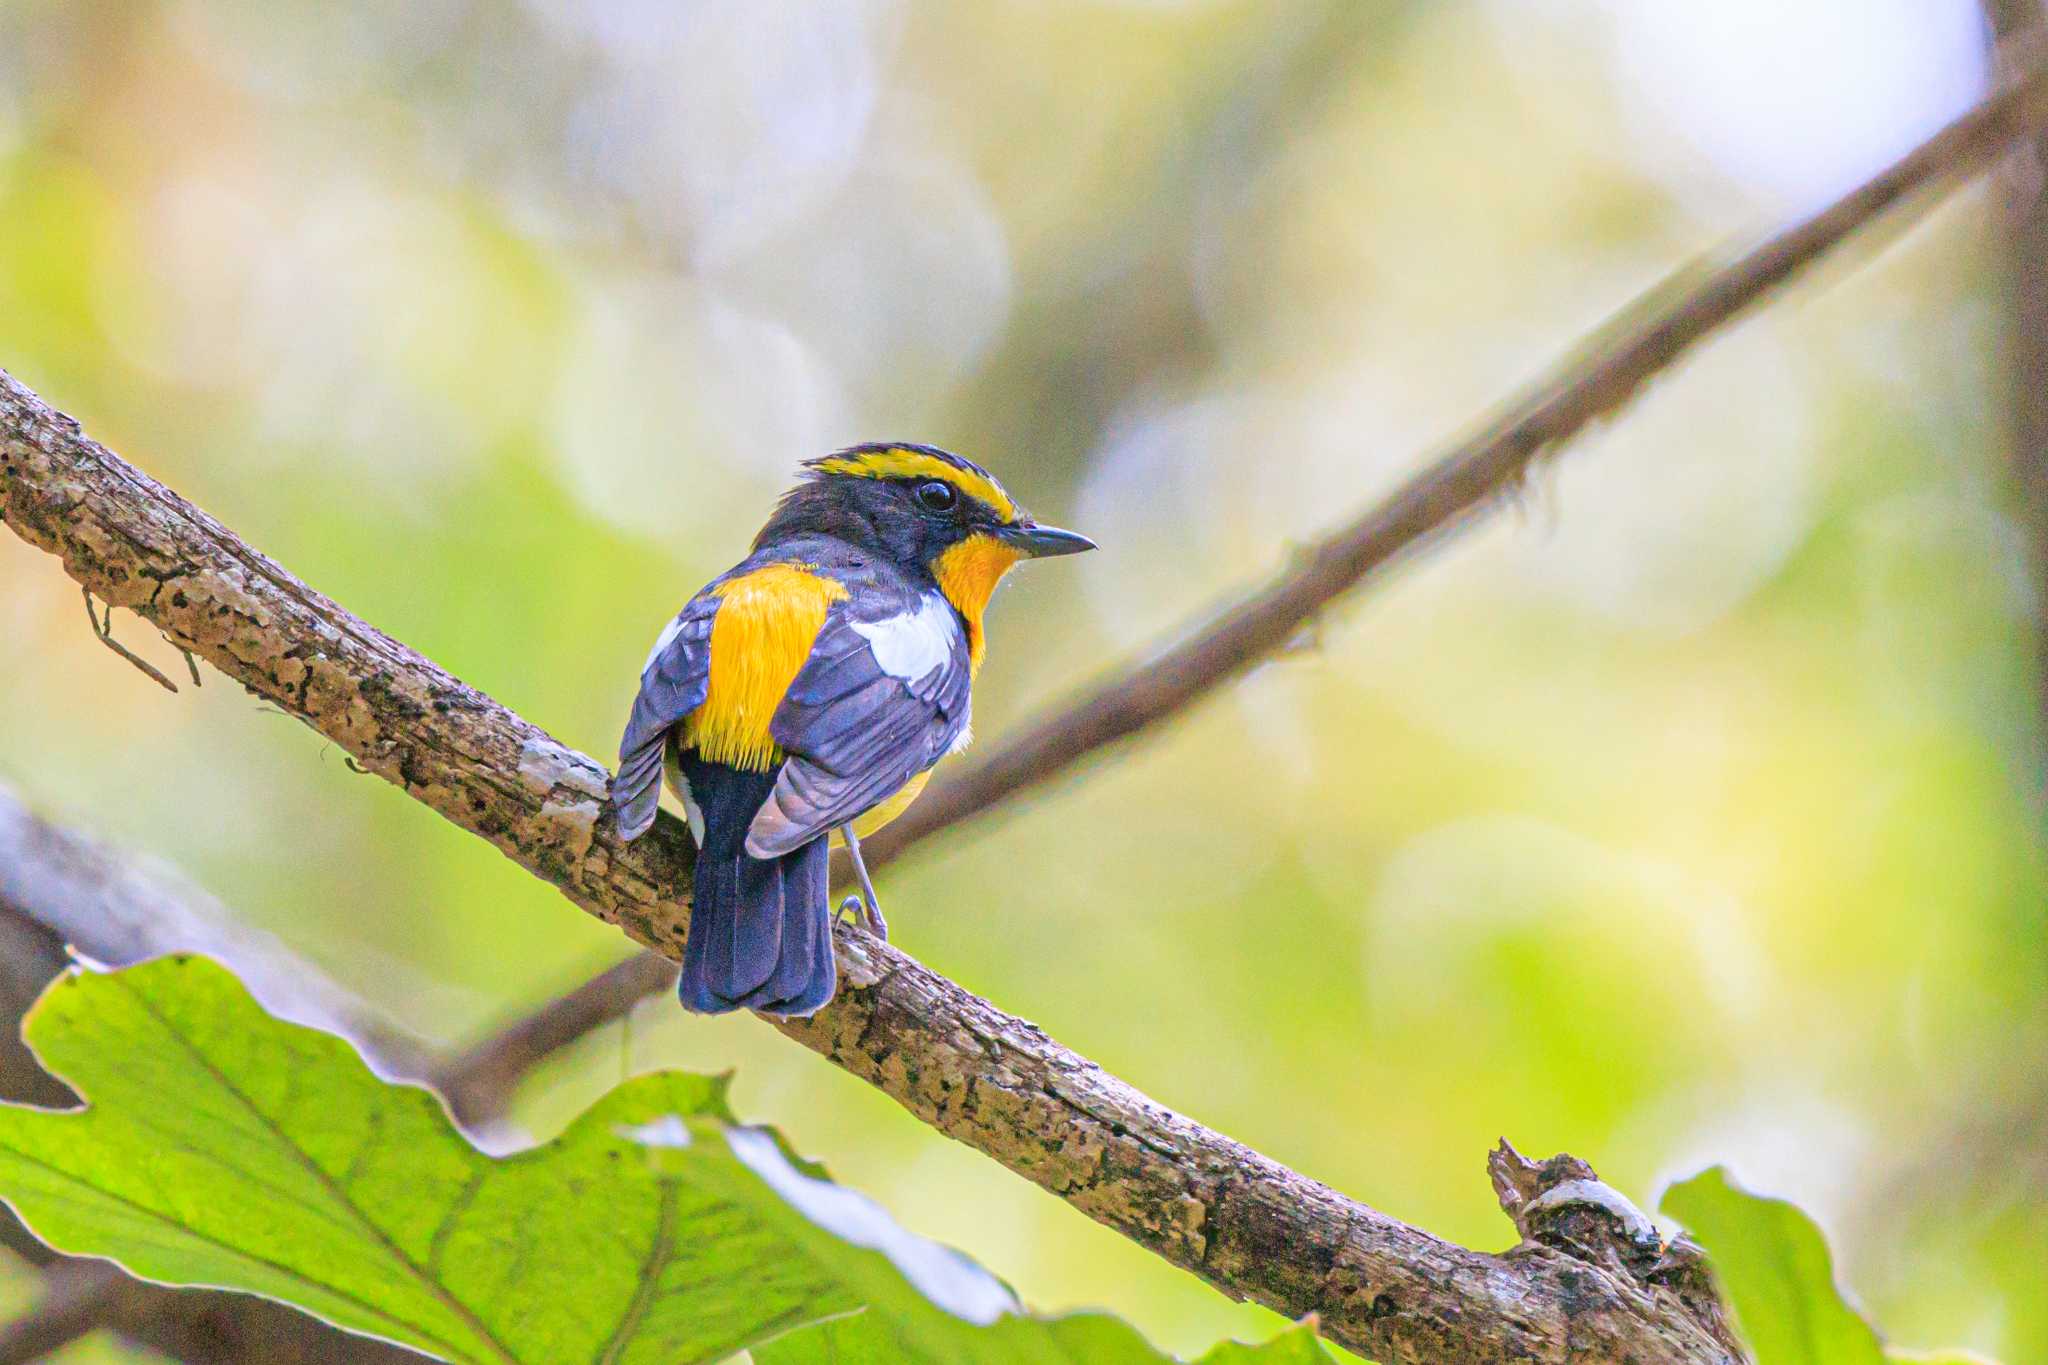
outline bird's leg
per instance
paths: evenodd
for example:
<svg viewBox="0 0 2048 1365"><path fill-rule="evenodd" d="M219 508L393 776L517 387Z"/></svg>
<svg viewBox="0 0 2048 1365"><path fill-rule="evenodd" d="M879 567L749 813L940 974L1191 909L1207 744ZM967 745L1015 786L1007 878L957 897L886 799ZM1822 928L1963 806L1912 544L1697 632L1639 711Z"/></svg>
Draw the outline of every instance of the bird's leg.
<svg viewBox="0 0 2048 1365"><path fill-rule="evenodd" d="M840 908L842 913L852 910L858 904L862 924L871 932L884 941L888 938L887 924L881 912L862 854L859 839L850 823L839 829L845 841L862 893L857 902L855 897L849 896Z"/></svg>

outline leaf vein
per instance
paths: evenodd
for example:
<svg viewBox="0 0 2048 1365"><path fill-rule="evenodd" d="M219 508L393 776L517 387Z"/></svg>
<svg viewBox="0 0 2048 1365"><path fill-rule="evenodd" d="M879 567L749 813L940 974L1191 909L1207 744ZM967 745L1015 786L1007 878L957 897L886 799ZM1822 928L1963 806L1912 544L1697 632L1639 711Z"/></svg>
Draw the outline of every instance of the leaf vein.
<svg viewBox="0 0 2048 1365"><path fill-rule="evenodd" d="M351 1290L315 1278L294 1267L180 1221L129 1196L53 1164L41 1156L0 1140L0 1150L49 1174L100 1197L114 1201L134 1213L229 1254L258 1264L310 1289L349 1301L366 1313L391 1325L398 1341L397 1331L407 1333L416 1341L453 1355L457 1348L434 1331L398 1315ZM238 1286L198 1284L190 1287L218 1288L235 1292L256 1292ZM0 1198L33 1229L33 1224L11 1198ZM322 1314L295 1301L292 1306L325 1320ZM139 1279L151 1279L108 1255Z"/></svg>
<svg viewBox="0 0 2048 1365"><path fill-rule="evenodd" d="M470 1308L392 1239L326 1170L303 1149L270 1114L257 1105L214 1061L144 994L135 988L124 975L113 978L127 988L132 998L163 1027L169 1036L233 1099L245 1108L352 1218L358 1228L391 1255L416 1283L481 1340L507 1365L522 1365L519 1359Z"/></svg>
<svg viewBox="0 0 2048 1365"><path fill-rule="evenodd" d="M644 1263L639 1283L597 1360L599 1365L616 1365L627 1345L650 1309L656 1296L660 1271L673 1253L677 1218L678 1182L673 1176L664 1176L660 1181L661 1196L656 1234Z"/></svg>

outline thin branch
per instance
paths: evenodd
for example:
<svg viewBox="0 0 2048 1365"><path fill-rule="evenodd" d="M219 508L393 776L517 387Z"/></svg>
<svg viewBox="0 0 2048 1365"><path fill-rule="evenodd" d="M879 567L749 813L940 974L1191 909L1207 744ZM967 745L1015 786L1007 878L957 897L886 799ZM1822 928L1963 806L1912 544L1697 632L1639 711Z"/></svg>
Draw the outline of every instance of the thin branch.
<svg viewBox="0 0 2048 1365"><path fill-rule="evenodd" d="M924 1119L1223 1290L1297 1317L1315 1311L1332 1339L1388 1362L1730 1361L1682 1287L1691 1277L1527 1243L1496 1257L1459 1248L1361 1205L1173 1112L883 943L840 932L841 996L815 1019L781 1024L783 1031L875 1084ZM108 602L128 607L254 692L307 722L380 775L492 844L589 911L672 958L681 952L693 851L678 821L663 819L648 839L620 842L605 804L606 770L307 587L204 513L108 452L10 377L0 373L0 512L20 536L61 557L70 576ZM2031 62L2020 77L1843 201L1609 334L1569 374L1532 396L1372 514L1321 543L1302 563L1215 626L1137 671L1129 687L1078 708L1079 734L1027 733L1004 768L979 768L940 814L955 820L1195 699L1273 648L1373 568L1464 517L1521 478L1535 457L1622 402L1687 348L1910 193L1982 165L2034 123L2048 99L2048 69Z"/></svg>
<svg viewBox="0 0 2048 1365"><path fill-rule="evenodd" d="M119 1297L141 1286L108 1261L77 1260L56 1265L45 1276L44 1295L26 1315L0 1326L0 1365L24 1365L50 1355L95 1330L117 1311Z"/></svg>
<svg viewBox="0 0 2048 1365"><path fill-rule="evenodd" d="M2035 618L2033 637L2036 695L2034 791L2036 817L2048 801L2048 772L2040 771L2043 743L2048 741L2048 137L2036 136L2000 166L1996 180L2003 240L1996 284L2004 310L1999 373L2007 461L2012 481L2014 516L2027 541ZM1961 1191L1990 1208L2021 1197L2032 1198L2048 1177L2048 1074L2031 1062L2040 1045L2017 1039L2012 1054L2026 1060L2014 1070L1997 1071L1974 1082L1974 1097L1954 1105L1951 1119L1863 1182L1872 1195L1858 1215L1859 1223L1893 1233L1923 1207L1953 1207ZM1987 26L1998 39L2033 30L2043 19L2043 0L1983 0Z"/></svg>
<svg viewBox="0 0 2048 1365"><path fill-rule="evenodd" d="M627 958L455 1058L434 1073L432 1081L458 1120L471 1129L482 1129L501 1116L519 1080L545 1058L606 1023L618 1020L649 995L674 988L677 972L674 962L650 951Z"/></svg>
<svg viewBox="0 0 2048 1365"><path fill-rule="evenodd" d="M2005 367L1999 378L2005 410L2005 436L2018 520L2027 540L2035 611L2034 645L2039 716L2048 720L2048 137L2037 136L2017 149L2001 168L1997 180L2002 222L2001 298L2006 301L2001 352ZM2043 0L1984 0L1985 15L1996 38L2003 41L2037 28L2043 21Z"/></svg>
<svg viewBox="0 0 2048 1365"><path fill-rule="evenodd" d="M101 621L96 614L94 601L90 588L82 590L89 623L97 640L168 691L176 695L178 688L160 670L130 650L112 636L112 605L107 606L105 620Z"/></svg>
<svg viewBox="0 0 2048 1365"><path fill-rule="evenodd" d="M1483 426L1359 518L1303 548L1279 576L1149 660L1008 738L993 756L930 788L907 812L864 844L869 861L887 859L917 840L974 816L1173 715L1283 648L1334 601L1409 552L1457 527L1526 480L1534 464L1595 422L1612 415L1694 346L1903 200L1982 167L2041 120L2048 84L2038 42L2006 49L2029 58L2018 76L1887 168L1815 216L1770 238L1717 270L1686 266L1637 299Z"/></svg>
<svg viewBox="0 0 2048 1365"><path fill-rule="evenodd" d="M825 1013L784 1030L885 1090L917 1114L1223 1290L1298 1317L1316 1311L1330 1337L1393 1365L1457 1359L1479 1365L1666 1360L1683 1365L1732 1365L1670 1266L1617 1275L1570 1252L1532 1244L1498 1257L1462 1249L1356 1203L1150 1101L1121 1081L884 944L849 930L837 938L844 987ZM20 535L62 556L67 571L105 599L130 608L259 695L305 720L365 764L643 942L676 954L684 937L691 847L678 821L664 820L647 839L621 844L603 802L605 770L316 593L201 512L95 443L6 374L0 374L0 512Z"/></svg>
<svg viewBox="0 0 2048 1365"><path fill-rule="evenodd" d="M1610 415L1694 345L1894 205L1938 181L1977 169L2020 136L2038 114L2038 41L2012 41L2003 49L2010 68L2028 73L1828 209L1709 274L1688 266L1659 283L1577 347L1485 427L1424 468L1389 498L1289 559L1288 568L1260 591L1208 613L1209 624L1176 634L1177 643L1021 727L974 762L939 774L916 805L862 844L871 869L917 843L979 816L1178 714L1268 655L1279 653L1335 601L1411 552L1461 525L1522 483L1536 461L1599 419ZM2017 398L2025 413L2019 477L2037 511L2048 508L2048 354L2025 352L2033 382ZM508 1026L503 1039L479 1044L478 1052L536 1036L556 1036L564 1045L617 1017L586 1008L594 980ZM2042 218L2030 243L2030 277L2048 288L2048 218ZM2048 346L2048 293L2028 306L2042 315L2028 331L2034 351ZM673 984L653 961L643 961L631 972L653 992ZM2048 572L2048 510L2030 518L2044 572ZM843 854L834 857L835 883L843 871ZM2040 598L2048 633L2048 590ZM620 1011L635 1001L613 996Z"/></svg>
<svg viewBox="0 0 2048 1365"><path fill-rule="evenodd" d="M424 1081L442 1070L437 1053L269 934L253 928L174 869L37 816L5 782L0 782L0 910L25 918L90 962L109 967L125 966L174 952L197 952L227 963L270 1013L349 1038L379 1073L393 1079Z"/></svg>

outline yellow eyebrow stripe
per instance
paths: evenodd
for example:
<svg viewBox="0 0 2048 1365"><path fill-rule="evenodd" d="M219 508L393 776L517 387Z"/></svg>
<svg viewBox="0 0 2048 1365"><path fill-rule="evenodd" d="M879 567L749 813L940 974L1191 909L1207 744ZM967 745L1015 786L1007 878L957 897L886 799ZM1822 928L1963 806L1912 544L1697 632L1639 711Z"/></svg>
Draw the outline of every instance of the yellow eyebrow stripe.
<svg viewBox="0 0 2048 1365"><path fill-rule="evenodd" d="M814 467L824 473L876 478L905 478L942 480L991 507L1007 522L1015 518L1016 506L1004 489L991 478L954 464L930 453L906 448L892 447L833 456L817 462Z"/></svg>
<svg viewBox="0 0 2048 1365"><path fill-rule="evenodd" d="M684 720L683 740L707 760L757 772L769 770L783 757L769 730L774 714L809 655L833 602L848 598L847 589L837 581L812 572L809 565L778 562L719 584L713 591L722 600L712 622L708 684L704 702Z"/></svg>

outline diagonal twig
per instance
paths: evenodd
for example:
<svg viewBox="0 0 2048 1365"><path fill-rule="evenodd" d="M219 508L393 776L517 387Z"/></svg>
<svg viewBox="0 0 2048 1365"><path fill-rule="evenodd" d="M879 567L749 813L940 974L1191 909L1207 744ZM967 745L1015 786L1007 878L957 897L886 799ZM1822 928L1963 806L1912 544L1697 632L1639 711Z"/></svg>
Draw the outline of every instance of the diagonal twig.
<svg viewBox="0 0 2048 1365"><path fill-rule="evenodd" d="M117 1309L119 1297L132 1291L147 1291L108 1261L77 1260L56 1264L45 1274L43 1298L26 1314L0 1326L0 1365L22 1365L43 1359L96 1329Z"/></svg>
<svg viewBox="0 0 2048 1365"><path fill-rule="evenodd" d="M674 961L648 951L627 958L458 1055L433 1072L431 1082L460 1122L473 1129L486 1128L504 1114L519 1081L545 1058L608 1023L624 1018L638 1001L673 987L677 970Z"/></svg>
<svg viewBox="0 0 2048 1365"><path fill-rule="evenodd" d="M1463 1249L1385 1216L1156 1104L1096 1066L883 943L846 929L837 936L843 990L821 1015L783 1030L884 1090L938 1129L975 1146L1111 1227L1220 1288L1298 1318L1316 1312L1327 1335L1392 1365L1456 1359L1478 1365L1614 1365L1651 1358L1679 1365L1733 1365L1696 1295L1678 1280L1620 1272L1541 1246L1495 1256ZM0 371L0 515L23 537L62 556L66 571L350 751L364 766L494 845L587 910L675 956L688 918L674 888L687 885L693 853L680 823L668 818L634 844L620 842L604 802L605 770L310 589L200 511L94 442Z"/></svg>
<svg viewBox="0 0 2048 1365"><path fill-rule="evenodd" d="M1458 1248L1370 1209L1157 1105L1108 1073L884 944L846 931L836 941L845 988L817 1018L780 1024L782 1031L880 1088L939 1130L970 1144L1211 1285L1296 1317L1315 1311L1332 1339L1396 1365L1433 1361L1725 1362L1730 1358L1679 1286L1693 1277L1640 1278L1536 1245L1494 1257ZM303 584L204 513L120 460L8 376L0 373L0 513L17 534L60 557L72 577L335 741L364 764L648 946L678 956L688 918L675 890L687 885L694 855L679 822L666 818L641 842L620 842L605 804L606 771ZM1062 767L1212 689L1272 648L1368 572L1510 488L1538 455L1621 403L1690 346L1912 192L1976 169L2038 121L2048 96L2048 69L2036 59L1976 107L1849 196L1609 335L1559 380L1533 394L1369 515L1320 543L1296 572L1275 581L1218 624L1138 670L1128 691L1076 709L1077 734L1028 733L1009 754L1015 773ZM994 802L1019 782L983 765L942 813L954 820Z"/></svg>
<svg viewBox="0 0 2048 1365"><path fill-rule="evenodd" d="M94 601L90 587L82 589L89 622L96 639L168 691L176 695L178 688L162 672L127 648L112 636L112 605L108 603L104 622L96 615Z"/></svg>
<svg viewBox="0 0 2048 1365"><path fill-rule="evenodd" d="M1295 553L1284 572L1240 601L1211 610L1208 624L1178 636L1179 642L1028 723L970 764L937 776L917 803L862 845L871 869L931 836L978 817L1181 712L1313 626L1326 607L1405 555L1458 527L1521 483L1535 462L1599 419L1612 414L1695 344L1904 198L1945 177L1977 168L2017 138L2038 114L2039 42L2019 38L2004 46L2008 66L2021 74L1980 105L1822 213L1770 239L1716 271L1688 265L1642 295L1483 426L1349 524ZM631 967L617 965L477 1045L475 1055L540 1060L532 1041L552 1037L560 1047L609 1022L637 1000L614 989L628 978L654 993L673 985L674 971L647 957ZM600 998L615 1012L590 1008Z"/></svg>

